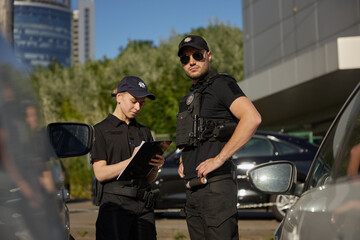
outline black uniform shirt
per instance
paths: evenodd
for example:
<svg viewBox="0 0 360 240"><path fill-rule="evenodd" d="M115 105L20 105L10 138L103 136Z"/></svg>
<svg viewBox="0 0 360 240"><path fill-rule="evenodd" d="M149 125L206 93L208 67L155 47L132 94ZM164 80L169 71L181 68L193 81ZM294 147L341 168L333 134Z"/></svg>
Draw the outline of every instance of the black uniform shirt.
<svg viewBox="0 0 360 240"><path fill-rule="evenodd" d="M202 102L200 112L200 117L207 118L218 119L237 120L232 114L229 108L233 101L239 97L246 96L232 77L223 76L215 79L214 82L203 91ZM196 167L202 162L217 155L222 149L227 142L213 141L206 141L200 143L198 147L195 148L191 147L186 147L183 151L182 156L184 167L185 178L189 179L197 176ZM230 173L231 169L231 163L227 161L224 165L210 173L209 177L226 173ZM197 83L200 84L213 75L217 74L217 70L214 70Z"/></svg>
<svg viewBox="0 0 360 240"><path fill-rule="evenodd" d="M142 140L147 141L153 141L149 128L145 127L141 124L137 123L135 119L131 120L129 126L123 121L111 114L109 114L107 118L102 121L94 126L95 132L95 140L92 149L91 153L92 161L95 159L106 160L108 165L114 164L127 159L130 158L135 147L135 146L139 146Z"/></svg>

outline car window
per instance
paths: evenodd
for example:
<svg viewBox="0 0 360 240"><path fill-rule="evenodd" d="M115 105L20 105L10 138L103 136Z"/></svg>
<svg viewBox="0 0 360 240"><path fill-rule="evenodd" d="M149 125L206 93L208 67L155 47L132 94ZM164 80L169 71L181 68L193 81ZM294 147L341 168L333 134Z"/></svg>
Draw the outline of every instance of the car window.
<svg viewBox="0 0 360 240"><path fill-rule="evenodd" d="M266 138L254 136L238 151L233 155L233 158L247 157L254 156L272 156L274 152L274 149L272 145L268 139Z"/></svg>
<svg viewBox="0 0 360 240"><path fill-rule="evenodd" d="M280 141L272 142L274 143L279 151L280 151L281 155L287 154L291 154L298 153L302 151L302 149L294 145L290 144Z"/></svg>
<svg viewBox="0 0 360 240"><path fill-rule="evenodd" d="M332 182L338 179L359 173L359 157L355 157L360 155L357 151L360 151L360 92L358 92L352 99L345 110L333 125L327 136L315 161L315 164L310 176L309 183L309 188L318 187Z"/></svg>

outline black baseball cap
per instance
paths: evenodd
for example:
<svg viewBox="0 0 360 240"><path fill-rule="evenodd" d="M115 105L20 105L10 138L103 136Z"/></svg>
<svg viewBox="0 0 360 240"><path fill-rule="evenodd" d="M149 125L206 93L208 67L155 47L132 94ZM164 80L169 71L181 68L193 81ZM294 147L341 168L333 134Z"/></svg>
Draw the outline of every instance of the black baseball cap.
<svg viewBox="0 0 360 240"><path fill-rule="evenodd" d="M201 50L206 49L204 50L209 51L209 49L207 43L201 36L195 35L188 35L180 42L178 50L178 56L181 56L182 52L182 49L185 47L192 47Z"/></svg>
<svg viewBox="0 0 360 240"><path fill-rule="evenodd" d="M119 93L124 92L128 92L133 96L137 98L146 97L147 97L152 100L156 99L155 98L155 95L147 91L147 87L144 81L138 77L132 76L127 76L122 79L119 83L116 92L112 93L111 96L114 97Z"/></svg>

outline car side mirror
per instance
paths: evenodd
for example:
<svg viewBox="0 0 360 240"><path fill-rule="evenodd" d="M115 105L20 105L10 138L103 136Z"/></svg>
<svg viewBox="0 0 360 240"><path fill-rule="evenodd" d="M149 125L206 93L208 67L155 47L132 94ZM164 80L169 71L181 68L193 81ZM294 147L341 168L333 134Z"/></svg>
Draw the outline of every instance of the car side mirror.
<svg viewBox="0 0 360 240"><path fill-rule="evenodd" d="M250 183L258 190L262 192L273 194L282 194L289 193L293 186L296 180L296 169L295 165L291 162L283 161L276 162L272 162L259 165L252 169L247 172L247 176Z"/></svg>
<svg viewBox="0 0 360 240"><path fill-rule="evenodd" d="M91 149L94 138L94 130L92 126L87 124L79 123L61 123L57 122L55 123L50 123L47 128L49 136L50 142L59 158L64 158L69 157L80 156L89 153Z"/></svg>

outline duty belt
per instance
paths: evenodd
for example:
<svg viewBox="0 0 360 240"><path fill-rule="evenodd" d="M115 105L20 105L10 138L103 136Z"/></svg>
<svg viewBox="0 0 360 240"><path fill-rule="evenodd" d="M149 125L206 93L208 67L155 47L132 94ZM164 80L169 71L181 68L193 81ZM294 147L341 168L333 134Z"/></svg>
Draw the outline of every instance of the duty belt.
<svg viewBox="0 0 360 240"><path fill-rule="evenodd" d="M233 175L229 173L230 174L224 174L211 177L207 179L207 182L210 183L226 179L233 179Z"/></svg>
<svg viewBox="0 0 360 240"><path fill-rule="evenodd" d="M143 199L146 191L150 191L150 186L142 181L137 181L131 180L133 181L115 181L104 184L104 190L102 190L106 193L109 193L119 195L136 198L141 199Z"/></svg>
<svg viewBox="0 0 360 240"><path fill-rule="evenodd" d="M145 187L127 186L124 185L125 182L113 181L115 182L105 183L103 192L117 195L129 197L138 199L145 202L145 207L148 208L153 208L155 201L158 196L160 192L160 190L159 189L151 190L151 188L149 184L148 183ZM130 184L134 183L131 181L125 181L127 182L131 182L128 184Z"/></svg>
<svg viewBox="0 0 360 240"><path fill-rule="evenodd" d="M223 175L219 175L211 177L206 179L202 178L193 178L189 180L186 180L186 187L189 189L195 189L197 188L205 185L211 183L226 179L234 179L232 174L221 174Z"/></svg>

